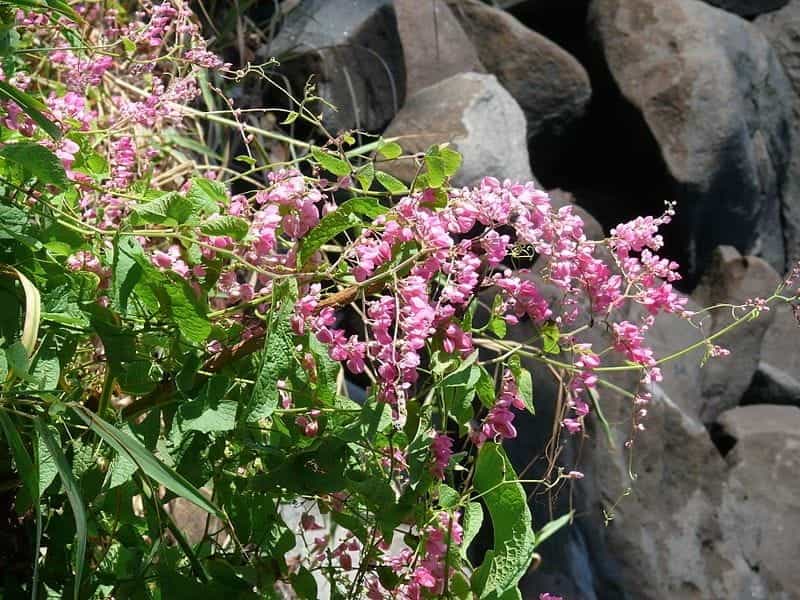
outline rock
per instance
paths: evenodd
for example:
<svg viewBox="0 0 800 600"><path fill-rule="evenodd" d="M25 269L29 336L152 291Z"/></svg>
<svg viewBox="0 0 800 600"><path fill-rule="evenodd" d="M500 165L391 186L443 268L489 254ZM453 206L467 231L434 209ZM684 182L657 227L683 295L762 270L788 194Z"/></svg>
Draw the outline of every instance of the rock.
<svg viewBox="0 0 800 600"><path fill-rule="evenodd" d="M465 72L485 72L477 53L470 40L446 3L439 0L395 0L394 4L402 43L406 70L406 91L409 96L421 89L454 75Z"/></svg>
<svg viewBox="0 0 800 600"><path fill-rule="evenodd" d="M789 133L792 143L791 175L789 179L787 192L784 196L783 209L784 233L787 258L787 270L800 259L800 184L800 0L791 0L785 7L778 11L766 14L757 18L754 23L765 35L775 50L794 89L795 94L792 99L793 123Z"/></svg>
<svg viewBox="0 0 800 600"><path fill-rule="evenodd" d="M488 71L493 73L519 104L526 116L529 145L533 167L538 176L545 178L559 160L563 149L574 141L572 135L586 112L591 96L591 88L588 75L579 62L564 50L546 38L525 26L510 14L475 0L448 0L477 49L481 61Z"/></svg>
<svg viewBox="0 0 800 600"><path fill-rule="evenodd" d="M664 598L737 598L741 599L770 598L760 577L749 569L738 544L736 533L741 517L723 499L728 495L725 464L701 424L684 413L656 386L648 411L645 431L637 433L632 450L625 450L623 444L630 436L629 407L606 396L605 413L611 423L621 423L613 431L616 448L610 448L601 429L596 424L586 447L582 467L585 477L577 486L594 519L594 528L588 522L584 530L593 530L605 552L615 560L620 589L627 593L597 594L601 598L659 599ZM629 477L629 466L638 477L633 481ZM603 527L602 515L606 516L609 525Z"/></svg>
<svg viewBox="0 0 800 600"><path fill-rule="evenodd" d="M597 0L589 6L588 28L603 61L592 69L601 86L609 86L605 116L618 126L618 135L645 157L654 148L658 151L650 163L660 164L664 174L639 193L678 201L678 216L669 234L685 258L689 284L694 283L704 269L714 247L723 244L735 246L741 252L761 256L779 272L784 268L785 256L781 222L781 207L790 159L788 134L791 124L791 86L768 42L753 25L734 15L695 0ZM632 163L622 154L615 168L619 178L626 178Z"/></svg>
<svg viewBox="0 0 800 600"><path fill-rule="evenodd" d="M762 360L776 368L781 370L795 378L800 379L800 323L788 304L779 304L772 309L773 321L767 331L762 344Z"/></svg>
<svg viewBox="0 0 800 600"><path fill-rule="evenodd" d="M750 405L755 404L788 405L800 406L800 382L789 374L763 361L759 365L749 387L742 400L742 404Z"/></svg>
<svg viewBox="0 0 800 600"><path fill-rule="evenodd" d="M704 0L705 2L724 10L745 17L751 17L777 10L784 6L790 0Z"/></svg>
<svg viewBox="0 0 800 600"><path fill-rule="evenodd" d="M410 98L384 133L386 137L403 136L400 142L407 152L421 152L433 144L449 142L464 156L462 166L453 183L458 186L474 184L485 176L522 181L532 180L525 135L525 117L516 102L492 75L466 73L457 75L419 91ZM387 170L404 181L412 181L417 171L411 159L387 164Z"/></svg>
<svg viewBox="0 0 800 600"><path fill-rule="evenodd" d="M405 95L405 70L395 11L391 0L303 0L287 14L281 29L270 45L260 50L258 54L263 58L274 56L281 60L281 72L287 76L296 95L301 97L306 81L313 75L317 84L317 94L339 110L320 104L314 108L323 113L325 126L334 133L340 130L356 128L372 131L379 130L389 122L403 102Z"/></svg>
<svg viewBox="0 0 800 600"><path fill-rule="evenodd" d="M734 495L726 499L725 505L729 505L741 515L739 523L732 530L750 568L760 574L768 584L771 598L800 598L800 572L797 568L796 558L800 553L800 489L797 474L800 463L800 409L795 407L764 405L752 405L727 411L719 417L719 426L735 443L725 458L729 465L729 482Z"/></svg>
<svg viewBox="0 0 800 600"><path fill-rule="evenodd" d="M702 371L700 419L707 424L713 422L720 413L737 405L748 388L760 361L762 341L773 317L771 311L762 313L758 319L742 323L729 333L717 339L713 342L731 350L730 356L709 360ZM740 305L753 298L771 296L781 279L766 262L756 257L742 257L733 247L723 246L716 251L710 268L693 295L694 300L702 306L711 306L719 304ZM720 309L712 312L710 317L706 319L705 333L717 332L731 321L730 309ZM738 315L744 314L745 310L739 310Z"/></svg>

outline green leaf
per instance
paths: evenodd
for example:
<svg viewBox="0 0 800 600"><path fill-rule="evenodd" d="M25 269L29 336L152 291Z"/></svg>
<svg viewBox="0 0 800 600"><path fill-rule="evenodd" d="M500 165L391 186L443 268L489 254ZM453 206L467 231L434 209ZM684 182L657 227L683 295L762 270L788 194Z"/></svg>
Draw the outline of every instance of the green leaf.
<svg viewBox="0 0 800 600"><path fill-rule="evenodd" d="M319 598L316 580L309 570L304 567L300 567L299 571L295 574L291 576L292 587L299 598L303 600L316 600Z"/></svg>
<svg viewBox="0 0 800 600"><path fill-rule="evenodd" d="M370 189L374 180L375 176L374 164L371 161L362 166L356 174L356 178L365 192Z"/></svg>
<svg viewBox="0 0 800 600"><path fill-rule="evenodd" d="M237 402L224 400L230 381L224 376L213 376L204 386L197 398L181 404L176 420L181 431L198 431L206 433L221 431L229 431L235 428L237 406Z"/></svg>
<svg viewBox="0 0 800 600"><path fill-rule="evenodd" d="M47 108L43 103L34 97L18 89L4 81L0 81L0 97L4 97L18 104L29 117L38 125L51 137L57 140L62 137L62 132L56 124L41 113Z"/></svg>
<svg viewBox="0 0 800 600"><path fill-rule="evenodd" d="M16 376L20 378L27 378L30 364L27 351L20 341L16 341L4 349L5 358L8 369Z"/></svg>
<svg viewBox="0 0 800 600"><path fill-rule="evenodd" d="M70 184L63 166L58 157L50 150L35 142L19 142L5 146L0 150L0 154L4 159L20 165L25 171L38 179L41 183L54 185L61 189L69 188Z"/></svg>
<svg viewBox="0 0 800 600"><path fill-rule="evenodd" d="M54 435L41 419L37 418L34 423L37 434L43 441L53 459L64 486L74 517L76 528L75 573L73 596L75 600L79 598L85 562L88 530L87 516L79 488L60 445L60 440L56 440Z"/></svg>
<svg viewBox="0 0 800 600"><path fill-rule="evenodd" d="M424 160L427 169L428 185L432 188L440 188L443 184L445 180L444 163L442 159L437 155L426 155Z"/></svg>
<svg viewBox="0 0 800 600"><path fill-rule="evenodd" d="M32 503L37 504L40 497L38 475L38 470L36 469L24 444L17 428L10 416L6 411L0 410L0 426L7 441L16 465L17 472L24 485Z"/></svg>
<svg viewBox="0 0 800 600"><path fill-rule="evenodd" d="M384 144L378 148L378 152L386 159L391 160L395 159L401 156L403 152L402 147L396 142L389 142Z"/></svg>
<svg viewBox="0 0 800 600"><path fill-rule="evenodd" d="M479 598L497 598L515 587L526 572L533 558L536 541L535 535L531 528L531 516L525 492L513 468L502 447L494 443L485 443L480 449L476 463L474 482L475 490L480 493L490 513L494 535L493 549L475 574L474 581Z"/></svg>
<svg viewBox="0 0 800 600"><path fill-rule="evenodd" d="M533 387L531 374L528 370L523 368L516 377L517 385L520 395L527 409L531 414L535 414L535 408L533 402Z"/></svg>
<svg viewBox="0 0 800 600"><path fill-rule="evenodd" d="M460 498L458 491L443 483L439 485L439 506L445 509L455 508L459 504Z"/></svg>
<svg viewBox="0 0 800 600"><path fill-rule="evenodd" d="M211 333L212 327L206 315L205 304L200 302L194 289L185 280L181 279L165 287L168 296L172 317L181 332L188 340L199 343L205 341Z"/></svg>
<svg viewBox="0 0 800 600"><path fill-rule="evenodd" d="M483 366L479 365L478 367L480 375L476 385L476 392L480 401L487 408L491 408L495 405L496 397L495 383L493 378Z"/></svg>
<svg viewBox="0 0 800 600"><path fill-rule="evenodd" d="M507 366L514 376L520 396L524 403L527 409L531 414L535 414L535 408L533 402L533 387L532 378L530 372L521 365L519 355L515 354L508 361Z"/></svg>
<svg viewBox="0 0 800 600"><path fill-rule="evenodd" d="M268 319L267 334L264 350L260 353L260 364L251 396L245 415L248 423L271 416L278 404L279 398L277 382L288 378L294 362L294 337L290 322L297 293L296 282L285 282L276 292Z"/></svg>
<svg viewBox="0 0 800 600"><path fill-rule="evenodd" d="M239 217L229 215L225 215L209 220L200 227L202 233L209 236L229 236L235 240L240 241L245 238L249 230L249 222Z"/></svg>
<svg viewBox="0 0 800 600"><path fill-rule="evenodd" d="M317 225L303 238L298 255L298 264L303 265L327 242L344 231L364 224L358 214L372 219L388 211L375 198L365 197L357 197L348 200L343 203L334 211L324 216Z"/></svg>
<svg viewBox="0 0 800 600"><path fill-rule="evenodd" d="M462 155L458 152L450 148L444 147L446 148L440 148L439 155L443 163L444 176L451 177L457 173L462 163Z"/></svg>
<svg viewBox="0 0 800 600"><path fill-rule="evenodd" d="M337 157L320 148L312 147L311 152L314 158L324 169L337 176L341 177L350 174L351 170L351 166L347 161Z"/></svg>
<svg viewBox="0 0 800 600"><path fill-rule="evenodd" d="M143 223L180 225L186 223L194 216L195 206L191 200L184 196L175 192L168 192L151 201L136 205L133 209L131 222L135 225Z"/></svg>
<svg viewBox="0 0 800 600"><path fill-rule="evenodd" d="M227 205L228 201L228 197L226 189L224 185L218 182L203 178L197 177L191 179L189 189L187 193L187 198L198 214L210 215L219 212L219 207Z"/></svg>
<svg viewBox="0 0 800 600"><path fill-rule="evenodd" d="M116 451L132 460L145 474L172 491L204 510L219 517L224 518L220 510L209 501L205 496L183 477L165 465L157 458L135 437L116 428L82 406L72 403L72 408L85 424Z"/></svg>
<svg viewBox="0 0 800 600"><path fill-rule="evenodd" d="M493 315L488 324L488 329L497 337L502 339L506 336L507 332L507 325L505 319L500 316Z"/></svg>
<svg viewBox="0 0 800 600"><path fill-rule="evenodd" d="M461 551L462 557L466 558L469 547L472 542L478 534L483 523L484 516L483 509L480 503L476 502L471 502L465 507L464 514L464 530Z"/></svg>
<svg viewBox="0 0 800 600"><path fill-rule="evenodd" d="M38 497L40 497L53 482L58 474L58 469L55 460L40 435L36 435L36 461L38 468ZM48 428L53 426L45 425Z"/></svg>
<svg viewBox="0 0 800 600"><path fill-rule="evenodd" d="M560 349L559 345L560 333L556 324L552 322L548 322L541 327L541 334L543 349L546 353L555 354L560 354Z"/></svg>
<svg viewBox="0 0 800 600"><path fill-rule="evenodd" d="M535 547L538 547L542 543L569 523L570 523L574 515L574 511L570 511L570 512L554 520L549 522L542 527L540 531L535 533Z"/></svg>
<svg viewBox="0 0 800 600"><path fill-rule="evenodd" d="M408 187L402 182L393 176L383 171L376 171L375 176L381 186L393 195L407 194L409 191Z"/></svg>
<svg viewBox="0 0 800 600"><path fill-rule="evenodd" d="M26 213L14 207L0 204L0 239L14 239L21 234L27 225L28 217Z"/></svg>

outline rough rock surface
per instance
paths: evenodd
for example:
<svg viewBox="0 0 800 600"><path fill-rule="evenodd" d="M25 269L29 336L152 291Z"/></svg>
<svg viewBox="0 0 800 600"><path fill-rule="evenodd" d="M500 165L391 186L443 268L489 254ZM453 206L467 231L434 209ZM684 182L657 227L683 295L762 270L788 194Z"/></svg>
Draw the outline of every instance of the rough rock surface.
<svg viewBox="0 0 800 600"><path fill-rule="evenodd" d="M788 0L703 0L708 3L724 10L746 17L751 17L765 13L778 10L788 2Z"/></svg>
<svg viewBox="0 0 800 600"><path fill-rule="evenodd" d="M776 306L772 311L773 315L773 321L764 338L762 348L762 360L770 365L783 371L797 379L800 379L800 323L790 307L784 303Z"/></svg>
<svg viewBox="0 0 800 600"><path fill-rule="evenodd" d="M439 83L424 89L411 96L386 131L385 136L406 136L399 141L407 152L425 151L431 144L450 142L463 156L462 166L454 181L457 186L473 184L488 175L503 179L526 181L532 179L525 136L525 117L516 102L492 75L466 73L451 77ZM392 174L406 181L412 180L417 170L411 159L389 165Z"/></svg>
<svg viewBox="0 0 800 600"><path fill-rule="evenodd" d="M281 73L288 77L296 94L300 96L309 77L313 75L317 83L317 94L335 106L337 111L321 104L325 124L334 134L337 130L356 128L378 130L387 124L402 104L405 94L405 67L394 7L391 0L303 0L288 13L281 29L271 44L260 52L265 56L275 56L281 60Z"/></svg>
<svg viewBox="0 0 800 600"><path fill-rule="evenodd" d="M720 244L733 245L744 253L762 256L777 270L782 272L785 260L780 211L790 157L788 135L791 124L791 86L768 42L753 25L734 15L695 0L597 0L590 5L588 26L604 64L595 71L600 78L604 69L618 93L618 100L610 109L622 113L635 111L652 140L642 138L642 145L655 142L668 177L668 197L678 201L680 211L671 235L679 234L686 249L690 279L701 272L713 249ZM620 178L628 165L619 165Z"/></svg>
<svg viewBox="0 0 800 600"><path fill-rule="evenodd" d="M688 416L657 387L646 420L647 431L638 433L631 451L624 449L624 441L630 437L629 404L607 396L604 405L608 421L621 424L612 431L616 448L610 448L604 434L595 421L591 438L583 449L585 478L577 486L595 520L592 528L588 522L583 530L595 532L607 553L616 561L618 585L626 593L598 589L597 598L635 598L639 599L684 598L769 598L760 577L750 570L738 546L736 535L739 515L722 501L727 493L725 465L701 424ZM605 528L599 515L604 514L612 519ZM639 477L632 482L629 475L629 457L631 470Z"/></svg>
<svg viewBox="0 0 800 600"><path fill-rule="evenodd" d="M742 399L741 404L755 404L792 405L800 407L800 381L788 373L768 363L761 361L748 389Z"/></svg>
<svg viewBox="0 0 800 600"><path fill-rule="evenodd" d="M792 99L793 115L793 124L791 128L792 152L790 176L783 204L784 238L786 246L787 264L789 268L800 259L800 0L791 0L783 9L757 17L754 23L763 33L774 48L794 89L795 94Z"/></svg>
<svg viewBox="0 0 800 600"><path fill-rule="evenodd" d="M748 388L760 361L762 342L773 317L770 311L761 314L759 319L743 323L728 333L716 339L715 343L732 350L730 356L717 358L708 362L701 372L702 382L701 386L702 400L698 413L704 423L711 423L723 411L736 406ZM704 307L722 304L742 305L750 298L767 298L774 292L781 279L767 263L757 257L742 257L733 247L723 246L716 251L710 268L693 295L696 302ZM714 310L708 320L707 333L718 331L731 321L730 310Z"/></svg>
<svg viewBox="0 0 800 600"><path fill-rule="evenodd" d="M797 475L800 464L800 410L796 407L764 405L752 405L727 411L720 416L719 424L723 432L736 443L725 458L730 466L729 479L733 493L724 504L741 514L741 519L732 530L750 568L760 574L769 586L770 598L800 598L800 572L797 568L796 557L800 555L800 492Z"/></svg>
<svg viewBox="0 0 800 600"><path fill-rule="evenodd" d="M471 41L447 4L440 0L395 0L394 4L406 67L406 91L409 96L421 89L454 75L464 72L484 72L483 66Z"/></svg>
<svg viewBox="0 0 800 600"><path fill-rule="evenodd" d="M507 12L489 6L477 0L449 0L454 13L470 36L483 64L516 99L526 116L533 170L540 176L550 171L558 160L564 147L573 141L571 135L586 112L591 96L591 87L588 75L579 62L567 52L543 36L528 28Z"/></svg>

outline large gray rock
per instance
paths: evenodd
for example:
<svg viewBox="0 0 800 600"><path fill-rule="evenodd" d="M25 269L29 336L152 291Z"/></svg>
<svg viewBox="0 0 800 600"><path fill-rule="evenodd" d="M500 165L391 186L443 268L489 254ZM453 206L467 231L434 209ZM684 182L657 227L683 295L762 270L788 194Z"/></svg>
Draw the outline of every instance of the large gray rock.
<svg viewBox="0 0 800 600"><path fill-rule="evenodd" d="M776 11L786 4L790 0L703 0L708 3L724 10L746 17L751 17L772 11Z"/></svg>
<svg viewBox="0 0 800 600"><path fill-rule="evenodd" d="M411 96L385 132L386 137L401 136L400 144L409 152L420 152L435 144L450 142L463 156L462 166L453 183L458 186L474 184L484 176L521 181L532 180L525 135L525 117L518 105L493 75L466 73L454 76L422 90ZM411 181L418 170L412 160L403 160L387 165L387 169L402 180Z"/></svg>
<svg viewBox="0 0 800 600"><path fill-rule="evenodd" d="M402 43L406 70L406 91L409 96L421 89L454 75L465 72L484 72L483 66L471 41L447 4L440 0L395 0L394 4Z"/></svg>
<svg viewBox="0 0 800 600"><path fill-rule="evenodd" d="M272 43L258 51L259 57L275 56L281 61L281 72L288 77L296 96L300 96L309 77L314 76L317 86L317 95L335 106L336 111L323 104L312 108L323 113L325 126L334 134L338 131L355 128L377 131L387 124L402 104L405 96L405 67L394 7L391 0L301 0L287 15L279 32Z"/></svg>
<svg viewBox="0 0 800 600"><path fill-rule="evenodd" d="M540 34L528 28L507 12L492 7L477 0L448 0L477 49L482 63L516 99L526 116L528 137L533 168L540 177L553 169L565 147L573 141L570 136L586 113L591 96L589 76L579 62L564 50Z"/></svg>
<svg viewBox="0 0 800 600"><path fill-rule="evenodd" d="M786 372L768 363L761 361L747 391L742 399L742 404L763 404L800 406L800 381Z"/></svg>
<svg viewBox="0 0 800 600"><path fill-rule="evenodd" d="M788 188L784 196L783 209L784 231L788 269L800 259L800 0L791 0L785 7L778 11L762 15L753 22L764 34L774 48L795 91L792 101L793 115L793 124L789 133L792 143L791 175L788 182Z"/></svg>
<svg viewBox="0 0 800 600"><path fill-rule="evenodd" d="M776 368L783 371L796 379L800 380L800 323L789 305L785 304L778 304L772 309L773 321L766 333L762 346L762 360Z"/></svg>
<svg viewBox="0 0 800 600"><path fill-rule="evenodd" d="M698 415L703 422L710 423L723 411L738 405L749 386L759 364L763 339L773 319L772 311L761 312L758 319L744 322L726 334L718 338L713 342L730 350L731 355L710 360L703 369L701 375L701 388L702 400ZM780 276L764 261L755 257L742 257L733 247L723 246L715 252L711 266L692 296L700 306L729 305L743 305L748 299L769 297L780 283ZM705 320L706 325L705 334L719 331L732 321L731 311L725 308L713 311ZM747 311L739 310L736 316L741 316Z"/></svg>
<svg viewBox="0 0 800 600"><path fill-rule="evenodd" d="M730 466L729 477L730 487L734 494L723 503L742 516L732 531L747 563L765 579L769 587L770 598L800 598L800 574L796 560L800 553L800 482L797 475L800 464L800 408L786 406L754 405L734 409L721 415L719 421L722 432L736 443L725 458Z"/></svg>
<svg viewBox="0 0 800 600"><path fill-rule="evenodd" d="M639 140L642 147L655 143L667 175L663 197L678 200L678 219L669 236L679 234L687 255L687 271L691 281L702 271L713 249L720 244L733 245L744 253L762 256L778 271L783 271L785 258L780 209L790 161L788 133L791 123L791 87L770 45L754 26L734 15L695 0L597 0L589 6L588 28L604 64L595 72L616 90L617 98L607 109L620 114L634 112L643 123L646 134ZM619 177L625 177L630 164L618 164Z"/></svg>
<svg viewBox="0 0 800 600"><path fill-rule="evenodd" d="M760 577L750 570L738 545L737 531L741 516L722 500L727 496L726 466L701 424L684 413L657 387L645 418L646 430L636 434L632 448L627 450L623 444L631 437L630 408L622 399L603 394L606 416L611 423L619 423L612 430L615 447L609 447L602 429L593 421L591 436L584 447L581 468L586 476L577 487L593 518L595 535L599 537L604 552L615 558L619 586L625 593L597 594L601 598L661 599L666 598L717 598L749 600L770 598ZM609 522L604 528L602 516Z"/></svg>

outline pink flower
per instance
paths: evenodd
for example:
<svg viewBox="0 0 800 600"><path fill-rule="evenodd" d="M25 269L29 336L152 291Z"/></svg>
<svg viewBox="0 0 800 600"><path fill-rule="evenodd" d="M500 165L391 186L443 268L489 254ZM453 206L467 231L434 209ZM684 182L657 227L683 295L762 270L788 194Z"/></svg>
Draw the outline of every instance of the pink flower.
<svg viewBox="0 0 800 600"><path fill-rule="evenodd" d="M452 453L453 440L448 435L441 433L437 433L431 445L431 451L434 457L434 461L431 467L431 473L440 480L444 480L444 472L449 464Z"/></svg>

